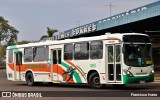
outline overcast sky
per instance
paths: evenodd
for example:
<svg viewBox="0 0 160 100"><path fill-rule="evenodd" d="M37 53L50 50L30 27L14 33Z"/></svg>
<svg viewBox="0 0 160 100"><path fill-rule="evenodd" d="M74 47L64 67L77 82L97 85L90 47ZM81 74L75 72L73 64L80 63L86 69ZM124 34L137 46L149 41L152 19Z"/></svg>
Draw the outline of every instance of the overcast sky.
<svg viewBox="0 0 160 100"><path fill-rule="evenodd" d="M59 30L61 32L78 26L78 22L79 20L79 24L82 25L102 19L110 16L109 7L104 5L109 5L111 1L112 6L113 4L112 11L112 15L113 15L133 9L153 2L158 1L159 0L0 0L0 16L2 16L9 21L9 25L10 24L20 31L18 35L18 41L25 40L39 40L42 35L47 34L46 31L47 31L46 27L54 28Z"/></svg>

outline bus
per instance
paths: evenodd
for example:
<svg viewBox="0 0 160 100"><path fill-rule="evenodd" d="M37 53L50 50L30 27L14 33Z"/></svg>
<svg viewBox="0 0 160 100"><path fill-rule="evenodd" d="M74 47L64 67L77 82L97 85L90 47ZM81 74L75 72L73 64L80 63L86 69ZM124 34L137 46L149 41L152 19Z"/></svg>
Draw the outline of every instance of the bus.
<svg viewBox="0 0 160 100"><path fill-rule="evenodd" d="M84 37L72 39L58 40L49 40L19 45L8 46L6 50L6 71L8 80L17 81L25 81L27 85L32 86L36 84L41 82L56 83L65 83L69 84L78 83L78 84L83 83L89 84L93 88L103 88L107 84L111 84L116 87L122 87L128 84L134 84L145 83L154 81L154 70L152 62L151 49L151 43L148 35L139 33L117 33L113 34L107 33L104 35L89 37Z"/></svg>

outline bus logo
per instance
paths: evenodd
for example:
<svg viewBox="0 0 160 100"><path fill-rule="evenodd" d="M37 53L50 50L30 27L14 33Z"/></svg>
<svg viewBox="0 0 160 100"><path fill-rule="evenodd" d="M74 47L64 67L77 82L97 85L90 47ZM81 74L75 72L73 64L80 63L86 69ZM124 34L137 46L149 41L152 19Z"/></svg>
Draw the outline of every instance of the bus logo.
<svg viewBox="0 0 160 100"><path fill-rule="evenodd" d="M68 81L73 80L73 75L75 68L73 68L70 66L71 67L67 68L66 72L63 73L64 77L63 75L63 81Z"/></svg>
<svg viewBox="0 0 160 100"><path fill-rule="evenodd" d="M11 97L11 92L2 92L2 97Z"/></svg>

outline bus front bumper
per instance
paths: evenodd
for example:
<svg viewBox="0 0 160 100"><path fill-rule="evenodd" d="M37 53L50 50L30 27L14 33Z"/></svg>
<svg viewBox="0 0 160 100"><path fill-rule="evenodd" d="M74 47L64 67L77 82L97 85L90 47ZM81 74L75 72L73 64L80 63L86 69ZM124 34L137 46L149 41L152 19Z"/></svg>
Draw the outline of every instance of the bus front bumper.
<svg viewBox="0 0 160 100"><path fill-rule="evenodd" d="M153 75L145 76L133 76L123 75L123 84L130 84L141 83L154 82L154 73Z"/></svg>

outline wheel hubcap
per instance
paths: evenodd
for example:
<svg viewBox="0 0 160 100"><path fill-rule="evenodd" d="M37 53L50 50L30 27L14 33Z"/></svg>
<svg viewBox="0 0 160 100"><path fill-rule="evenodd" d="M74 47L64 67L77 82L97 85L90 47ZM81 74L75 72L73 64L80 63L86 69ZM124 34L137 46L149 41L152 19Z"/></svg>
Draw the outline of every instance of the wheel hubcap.
<svg viewBox="0 0 160 100"><path fill-rule="evenodd" d="M100 80L99 77L95 77L93 80L93 83L97 85L100 84Z"/></svg>

